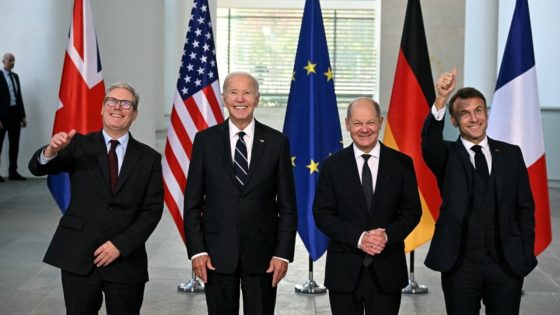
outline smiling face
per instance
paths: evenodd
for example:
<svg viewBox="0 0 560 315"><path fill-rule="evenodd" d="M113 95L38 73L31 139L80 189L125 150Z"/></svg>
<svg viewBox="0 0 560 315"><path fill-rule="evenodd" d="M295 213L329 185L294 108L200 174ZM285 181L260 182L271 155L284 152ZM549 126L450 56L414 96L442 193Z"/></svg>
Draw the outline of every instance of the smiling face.
<svg viewBox="0 0 560 315"><path fill-rule="evenodd" d="M120 101L115 107L111 107L103 103L101 114L102 116L104 130L114 139L118 138L128 133L130 126L137 116L137 111L134 106L127 110L123 109ZM113 88L105 97L111 97L120 100L128 100L135 103L135 97L131 92L123 88Z"/></svg>
<svg viewBox="0 0 560 315"><path fill-rule="evenodd" d="M453 114L451 117L451 121L454 126L459 128L460 133L463 138L468 141L477 144L481 142L486 136L486 132L488 124L488 112L484 100L480 98L475 97L473 98L457 98L453 104Z"/></svg>
<svg viewBox="0 0 560 315"><path fill-rule="evenodd" d="M383 119L378 112L375 105L371 99L365 98L360 98L352 102L348 111L348 116L345 120L347 132L348 130L354 143L358 149L365 153L370 152L376 144L378 139L379 133L382 125Z"/></svg>
<svg viewBox="0 0 560 315"><path fill-rule="evenodd" d="M258 106L259 98L259 94L257 84L253 77L246 73L237 73L235 74L231 74L226 78L226 82L224 85L224 90L222 94L223 101L229 113L229 117L234 125L241 130L242 130L252 121L255 108Z"/></svg>

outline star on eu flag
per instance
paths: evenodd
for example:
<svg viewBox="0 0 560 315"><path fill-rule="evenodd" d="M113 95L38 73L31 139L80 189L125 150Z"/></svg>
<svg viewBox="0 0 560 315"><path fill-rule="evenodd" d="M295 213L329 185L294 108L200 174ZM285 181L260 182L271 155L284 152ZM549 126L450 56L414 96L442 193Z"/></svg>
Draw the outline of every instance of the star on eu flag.
<svg viewBox="0 0 560 315"><path fill-rule="evenodd" d="M306 166L306 167L310 169L310 175L314 173L315 172L319 172L318 166L319 168L319 163L314 161L312 158L310 164Z"/></svg>
<svg viewBox="0 0 560 315"><path fill-rule="evenodd" d="M307 66L306 66L303 68L307 70L307 75L310 75L310 73L316 73L316 72L315 68L317 64L313 64L309 59L308 62Z"/></svg>

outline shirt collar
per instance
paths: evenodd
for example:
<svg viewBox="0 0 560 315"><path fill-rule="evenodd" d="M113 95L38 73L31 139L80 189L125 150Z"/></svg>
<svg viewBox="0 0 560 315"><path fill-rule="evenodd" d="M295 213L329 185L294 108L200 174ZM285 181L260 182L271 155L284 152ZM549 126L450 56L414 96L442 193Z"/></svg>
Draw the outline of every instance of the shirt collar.
<svg viewBox="0 0 560 315"><path fill-rule="evenodd" d="M126 149L128 142L130 137L128 132L120 138L114 139L107 134L105 130L102 130L102 132L104 139L106 145L108 145L110 140L117 140L119 141L119 145L124 149Z"/></svg>
<svg viewBox="0 0 560 315"><path fill-rule="evenodd" d="M380 148L381 148L379 139L377 141L374 147L368 152L364 152L357 148L358 147L354 144L353 143L353 148L354 154L356 159L360 158L363 154L368 154L377 159L379 159L380 153Z"/></svg>
<svg viewBox="0 0 560 315"><path fill-rule="evenodd" d="M230 139L231 139L237 135L240 131L244 131L246 135L252 138L254 137L255 127L255 120L254 117L244 130L241 130L235 126L231 120L232 119L228 119L229 133Z"/></svg>
<svg viewBox="0 0 560 315"><path fill-rule="evenodd" d="M469 141L462 137L460 138L462 143L469 153L470 152L473 150L469 150L476 144ZM488 137L486 135L483 140L479 143L477 144L480 145L486 152L490 152L489 151Z"/></svg>

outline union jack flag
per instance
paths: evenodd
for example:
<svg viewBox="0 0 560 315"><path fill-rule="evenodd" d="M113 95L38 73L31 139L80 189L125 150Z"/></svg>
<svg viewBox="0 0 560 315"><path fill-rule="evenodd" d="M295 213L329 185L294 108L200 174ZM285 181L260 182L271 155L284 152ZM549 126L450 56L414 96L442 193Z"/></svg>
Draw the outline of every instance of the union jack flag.
<svg viewBox="0 0 560 315"><path fill-rule="evenodd" d="M82 134L101 129L102 125L100 114L105 91L97 42L91 8L89 0L75 0L73 10L73 17L69 32L69 40L65 55L60 87L58 106L55 116L53 131L53 135L62 131L68 132L73 129ZM49 175L47 183L52 195L64 214L70 202L70 187L68 173L61 173L57 175Z"/></svg>
<svg viewBox="0 0 560 315"><path fill-rule="evenodd" d="M199 131L223 121L223 117L220 87L216 59L216 55L208 4L207 0L195 0L193 4L181 61L171 115L171 121L168 131L163 163L164 199L184 242L183 221L184 190L186 186L186 178L190 161L194 136Z"/></svg>

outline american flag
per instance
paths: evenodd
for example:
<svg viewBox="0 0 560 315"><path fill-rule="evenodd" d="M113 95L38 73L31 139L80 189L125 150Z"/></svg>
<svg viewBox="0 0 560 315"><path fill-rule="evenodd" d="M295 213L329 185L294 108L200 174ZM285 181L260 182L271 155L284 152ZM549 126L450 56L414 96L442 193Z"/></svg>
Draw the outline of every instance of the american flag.
<svg viewBox="0 0 560 315"><path fill-rule="evenodd" d="M186 178L190 161L194 136L199 131L223 121L220 87L216 59L216 52L213 37L209 6L207 0L194 0L184 46L171 115L171 121L168 131L163 163L164 200L184 241L183 220L184 191L186 186Z"/></svg>
<svg viewBox="0 0 560 315"><path fill-rule="evenodd" d="M68 44L65 54L59 93L59 99L53 127L53 134L63 131L68 132L74 129L83 134L101 129L102 123L99 115L103 101L105 90L104 82L102 76L101 65L92 15L90 0L75 0L73 10L73 19L70 27ZM68 174L64 172L57 175L49 175L47 184L55 200L63 213L67 210L70 199L70 188Z"/></svg>

